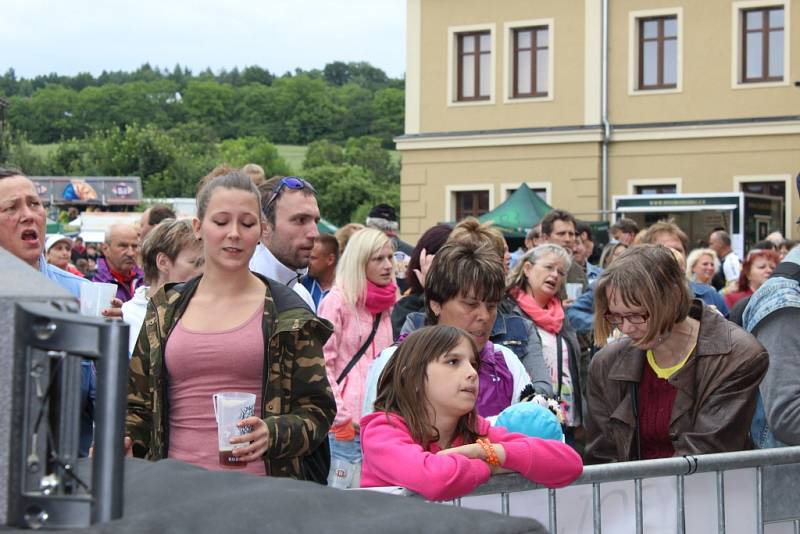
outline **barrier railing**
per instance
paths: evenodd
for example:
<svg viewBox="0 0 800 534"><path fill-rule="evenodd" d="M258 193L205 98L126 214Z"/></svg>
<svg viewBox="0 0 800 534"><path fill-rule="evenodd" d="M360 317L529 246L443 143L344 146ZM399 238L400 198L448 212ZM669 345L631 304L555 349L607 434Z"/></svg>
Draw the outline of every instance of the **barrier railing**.
<svg viewBox="0 0 800 534"><path fill-rule="evenodd" d="M796 489L800 482L800 446L774 449L713 454L587 466L580 478L568 487L557 490L544 488L516 474L495 476L464 498L453 501L455 505L497 511L501 513L534 517L548 526L551 533L603 532L622 533L689 532L747 533L768 534L789 533L800 534L800 493ZM714 488L714 500L708 500L710 485ZM404 495L415 495L405 490ZM541 502L546 492L546 503ZM651 499L643 498L647 492Z"/></svg>

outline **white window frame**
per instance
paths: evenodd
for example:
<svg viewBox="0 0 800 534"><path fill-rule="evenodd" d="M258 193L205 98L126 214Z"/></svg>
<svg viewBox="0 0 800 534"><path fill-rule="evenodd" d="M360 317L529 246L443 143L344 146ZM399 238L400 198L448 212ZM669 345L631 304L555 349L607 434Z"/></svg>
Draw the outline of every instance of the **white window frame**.
<svg viewBox="0 0 800 534"><path fill-rule="evenodd" d="M627 195L637 195L636 188L638 186L675 186L675 194L679 194L682 193L682 177L674 177L670 178L627 179Z"/></svg>
<svg viewBox="0 0 800 534"><path fill-rule="evenodd" d="M483 24L447 27L447 35L448 50L447 57L447 86L446 103L447 107L479 106L494 105L496 101L496 60L498 51L496 44L496 24L492 23ZM490 94L488 100L465 101L457 100L458 74L456 38L459 33L489 31L491 47L490 60Z"/></svg>
<svg viewBox="0 0 800 534"><path fill-rule="evenodd" d="M628 35L629 39L628 56L628 96L634 96L668 94L679 93L683 92L682 76L683 66L683 45L684 41L683 26L683 7L673 7L671 8L633 11L629 12L629 28ZM642 89L638 88L639 72L639 18L675 16L677 25L676 87L667 89Z"/></svg>
<svg viewBox="0 0 800 534"><path fill-rule="evenodd" d="M446 185L445 189L445 201L444 212L448 221L456 221L456 214L455 193L460 192L485 191L489 191L489 211L493 210L495 206L495 188L494 184L488 183L470 184Z"/></svg>
<svg viewBox="0 0 800 534"><path fill-rule="evenodd" d="M736 175L732 177L733 191L738 193L742 192L741 184L745 183L760 182L783 182L785 186L784 211L784 227L783 234L786 239L791 239L792 233L792 222L793 218L792 211L792 199L795 187L792 174L760 174L758 175Z"/></svg>
<svg viewBox="0 0 800 534"><path fill-rule="evenodd" d="M505 83L505 89L503 93L503 104L510 104L553 101L555 90L554 76L555 52L554 42L555 22L553 18L520 20L504 23L503 31L504 35L504 46L503 79ZM548 30L548 79L547 96L531 96L513 97L514 87L513 79L514 71L514 58L513 31L518 28L533 27L540 27L545 25Z"/></svg>
<svg viewBox="0 0 800 534"><path fill-rule="evenodd" d="M518 189L523 183L527 184L532 189L544 189L545 193L545 202L552 205L551 198L552 200L552 182L540 182L526 181L524 182L505 182L500 184L500 188L502 200L503 201L507 200L510 195L510 191Z"/></svg>
<svg viewBox="0 0 800 534"><path fill-rule="evenodd" d="M731 89L748 89L790 86L790 61L791 49L790 45L791 25L790 1L784 0L740 0L732 2L731 11L731 34L732 38L731 55ZM783 81L755 82L742 83L743 75L741 71L742 37L742 10L773 6L781 6L784 10L784 52Z"/></svg>

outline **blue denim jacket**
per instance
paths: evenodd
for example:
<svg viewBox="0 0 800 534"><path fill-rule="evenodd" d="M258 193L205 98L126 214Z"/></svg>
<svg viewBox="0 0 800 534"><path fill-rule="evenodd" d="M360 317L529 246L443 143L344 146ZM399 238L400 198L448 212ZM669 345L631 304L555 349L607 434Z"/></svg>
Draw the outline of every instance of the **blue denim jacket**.
<svg viewBox="0 0 800 534"><path fill-rule="evenodd" d="M777 310L788 307L800 308L800 283L793 279L782 277L772 277L763 284L753 295L743 314L743 326L748 332L752 332L762 320ZM777 439L769 428L762 397L759 392L756 409L751 427L751 436L757 448L770 448L787 446ZM784 262L790 262L800 265L800 247L796 247L785 257Z"/></svg>

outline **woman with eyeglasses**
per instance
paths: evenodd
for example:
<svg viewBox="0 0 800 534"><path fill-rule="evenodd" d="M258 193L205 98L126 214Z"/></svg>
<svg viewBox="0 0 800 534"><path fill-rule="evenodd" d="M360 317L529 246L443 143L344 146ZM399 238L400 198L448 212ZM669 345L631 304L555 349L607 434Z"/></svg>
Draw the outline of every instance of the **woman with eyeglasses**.
<svg viewBox="0 0 800 534"><path fill-rule="evenodd" d="M350 464L347 468L354 474L350 486L358 488L361 456L359 425L369 366L384 349L392 344L391 311L397 297L397 287L394 280L394 246L384 233L375 229L365 228L352 235L337 265L335 282L327 297L320 302L319 316L330 320L335 331L323 348L329 380L336 399L337 412L330 436L332 464L335 470L337 460Z"/></svg>
<svg viewBox="0 0 800 534"><path fill-rule="evenodd" d="M565 417L565 435L568 442L574 442L575 429L582 424L582 404L579 369L580 347L576 334L565 314L560 297L560 292L571 264L570 254L563 247L553 244L538 245L525 253L508 276L506 306L510 305L511 313L527 318L534 323L538 352L542 354L549 373L555 397L561 404Z"/></svg>
<svg viewBox="0 0 800 534"><path fill-rule="evenodd" d="M598 345L605 345L591 361L587 391L587 463L596 463L745 450L752 447L749 430L756 403L758 386L767 369L768 355L756 339L698 300L693 299L683 270L670 249L660 245L640 245L627 250L602 275L596 288L595 339ZM614 328L618 328L625 337L607 345L605 341Z"/></svg>

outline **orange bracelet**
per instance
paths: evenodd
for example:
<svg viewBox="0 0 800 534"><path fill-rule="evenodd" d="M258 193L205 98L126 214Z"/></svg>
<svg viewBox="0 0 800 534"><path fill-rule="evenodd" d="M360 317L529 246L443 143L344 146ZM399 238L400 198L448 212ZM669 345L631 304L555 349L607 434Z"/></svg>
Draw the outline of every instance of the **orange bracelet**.
<svg viewBox="0 0 800 534"><path fill-rule="evenodd" d="M485 461L491 466L496 467L500 467L501 463L495 451L493 446L490 441L486 438L479 438L475 441L484 449L486 456Z"/></svg>

